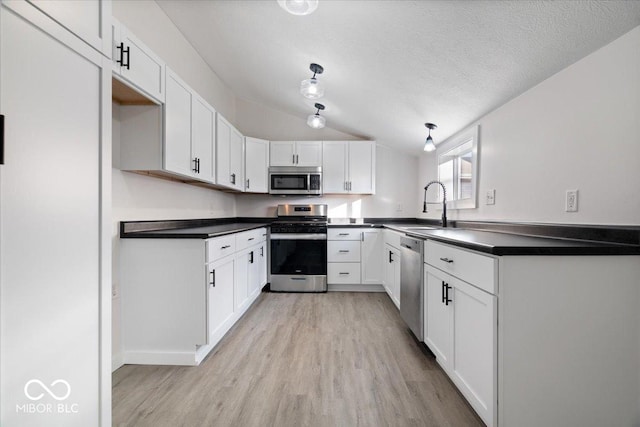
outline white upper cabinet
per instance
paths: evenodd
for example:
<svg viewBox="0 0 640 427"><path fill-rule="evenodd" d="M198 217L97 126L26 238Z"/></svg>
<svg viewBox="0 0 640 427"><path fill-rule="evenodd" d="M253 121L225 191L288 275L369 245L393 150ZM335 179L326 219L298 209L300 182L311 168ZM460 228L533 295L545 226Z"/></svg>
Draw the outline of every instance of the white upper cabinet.
<svg viewBox="0 0 640 427"><path fill-rule="evenodd" d="M323 193L352 194L375 194L375 141L323 141Z"/></svg>
<svg viewBox="0 0 640 427"><path fill-rule="evenodd" d="M225 119L219 112L216 116L217 133L216 136L216 179L218 185L240 191L244 191L243 166L243 135Z"/></svg>
<svg viewBox="0 0 640 427"><path fill-rule="evenodd" d="M306 167L318 167L322 166L322 141L271 141L270 146L270 166L283 166Z"/></svg>
<svg viewBox="0 0 640 427"><path fill-rule="evenodd" d="M165 170L188 176L192 175L191 158L191 93L188 87L176 76L170 71L166 83L166 89L167 93L165 107L164 168Z"/></svg>
<svg viewBox="0 0 640 427"><path fill-rule="evenodd" d="M111 2L107 0L86 0L73 2L73 8L68 1L36 0L30 0L31 3L51 17L67 29L79 37L91 46L108 57L111 57L111 33L109 30L109 19L111 16Z"/></svg>
<svg viewBox="0 0 640 427"><path fill-rule="evenodd" d="M191 149L192 153L191 157L192 165L192 170L198 179L211 183L215 183L215 110L201 98L192 92L192 140Z"/></svg>
<svg viewBox="0 0 640 427"><path fill-rule="evenodd" d="M164 170L210 183L214 183L214 134L215 124L214 120L215 110L211 107L186 85L177 75L167 68L165 113L164 122L165 126L164 143Z"/></svg>
<svg viewBox="0 0 640 427"><path fill-rule="evenodd" d="M269 141L250 137L245 137L245 191L253 193L268 193L268 175L269 153Z"/></svg>
<svg viewBox="0 0 640 427"><path fill-rule="evenodd" d="M111 54L113 63L114 75L148 96L161 103L165 100L164 88L165 70L165 63L138 39L124 26L113 18L112 27L113 50Z"/></svg>

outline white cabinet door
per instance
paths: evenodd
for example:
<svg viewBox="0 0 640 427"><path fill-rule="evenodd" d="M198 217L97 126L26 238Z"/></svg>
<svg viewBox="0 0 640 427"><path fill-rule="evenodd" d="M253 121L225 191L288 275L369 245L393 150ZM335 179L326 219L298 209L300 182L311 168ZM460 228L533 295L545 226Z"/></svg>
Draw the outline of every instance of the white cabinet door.
<svg viewBox="0 0 640 427"><path fill-rule="evenodd" d="M195 169L195 177L206 182L213 183L215 182L215 116L215 110L199 97L193 94L192 107L192 120L191 124L192 134L192 142L191 147L192 153L191 157L194 164L192 170Z"/></svg>
<svg viewBox="0 0 640 427"><path fill-rule="evenodd" d="M245 137L245 191L253 193L268 193L268 176L269 154L269 141L250 137Z"/></svg>
<svg viewBox="0 0 640 427"><path fill-rule="evenodd" d="M248 294L249 298L255 298L259 292L261 276L260 275L260 246L254 246L249 254L248 281Z"/></svg>
<svg viewBox="0 0 640 427"><path fill-rule="evenodd" d="M229 158L230 165L231 185L235 190L244 191L244 179L243 166L244 160L243 151L243 142L244 138L242 134L234 128L231 128L230 151L230 160Z"/></svg>
<svg viewBox="0 0 640 427"><path fill-rule="evenodd" d="M209 264L207 272L208 294L207 314L208 320L208 335L209 339L208 344L215 344L220 338L220 330L225 324L234 314L234 261L233 257L229 257L218 263Z"/></svg>
<svg viewBox="0 0 640 427"><path fill-rule="evenodd" d="M401 272L400 268L401 262L401 252L394 248L392 254L392 258L394 266L394 275L395 275L392 288L393 300L397 307L400 308L401 303L400 300L400 276Z"/></svg>
<svg viewBox="0 0 640 427"><path fill-rule="evenodd" d="M236 256L235 262L234 293L235 307L234 312L243 312L249 296L248 288L250 265L250 251L244 251Z"/></svg>
<svg viewBox="0 0 640 427"><path fill-rule="evenodd" d="M166 84L165 123L164 152L164 169L168 171L187 176L193 176L195 167L191 154L191 111L192 103L191 99L192 95L190 90L176 75L169 71L167 74Z"/></svg>
<svg viewBox="0 0 640 427"><path fill-rule="evenodd" d="M161 103L165 102L165 66L164 62L117 20L113 19L111 35L113 40L112 57L113 68L118 77L144 94Z"/></svg>
<svg viewBox="0 0 640 427"><path fill-rule="evenodd" d="M295 154L296 154L294 141L270 141L270 166L295 166Z"/></svg>
<svg viewBox="0 0 640 427"><path fill-rule="evenodd" d="M323 155L323 192L334 194L347 193L347 152L348 146L346 142L340 141L326 141L322 143Z"/></svg>
<svg viewBox="0 0 640 427"><path fill-rule="evenodd" d="M243 137L221 114L217 113L216 116L216 181L219 185L242 191L244 186L242 169L243 149Z"/></svg>
<svg viewBox="0 0 640 427"><path fill-rule="evenodd" d="M110 127L109 93L111 73L109 62L100 53L74 37L61 42L51 36L65 31L26 2L0 5L0 112L5 115L4 164L0 165L0 202L2 218L0 222L0 312L2 316L2 332L0 336L0 377L2 424L14 426L62 425L71 426L106 425L111 418L105 411L104 400L109 401L110 388L101 390L102 380L108 385L110 377L101 375L110 368L110 355L100 348L106 343L108 352L110 337L102 337L101 311L110 307L110 279L105 270L110 271L110 253L100 239L111 240L102 230L109 221L110 194L102 185L109 187L110 143L103 139L105 126ZM44 400L33 402L25 397L25 384L35 377L48 386L59 377L70 385L72 393L64 402L68 409L73 403L80 411L72 414L17 411L18 406L57 404L46 392ZM6 9L10 6L28 14L27 19ZM46 255L34 262L34 254L42 250ZM28 21L32 17L45 28L39 28ZM62 7L76 6L68 2L59 2Z"/></svg>
<svg viewBox="0 0 640 427"><path fill-rule="evenodd" d="M452 307L451 303L446 304L446 281L437 270L427 265L425 271L425 282L426 286L425 299L425 342L431 350L436 356L437 360L443 367L446 371L450 364L452 349ZM451 295L451 289L448 294Z"/></svg>
<svg viewBox="0 0 640 427"><path fill-rule="evenodd" d="M318 167L322 166L322 141L296 141L296 166L303 167Z"/></svg>
<svg viewBox="0 0 640 427"><path fill-rule="evenodd" d="M261 245L259 251L259 286L261 289L266 285L267 281L267 243L265 240Z"/></svg>
<svg viewBox="0 0 640 427"><path fill-rule="evenodd" d="M373 230L362 230L361 253L361 284L381 284L383 281L383 260L382 256L383 252L383 234L381 229Z"/></svg>
<svg viewBox="0 0 640 427"><path fill-rule="evenodd" d="M68 1L36 0L30 0L30 2L82 39L97 50L108 56L110 55L110 33L108 30L108 23L111 16L111 6L109 0L88 0L73 2L73 8Z"/></svg>
<svg viewBox="0 0 640 427"><path fill-rule="evenodd" d="M371 141L351 141L348 143L349 149L348 176L348 187L350 193L361 194L375 194L375 143Z"/></svg>
<svg viewBox="0 0 640 427"><path fill-rule="evenodd" d="M399 295L400 265L400 255L399 251L386 243L383 256L384 274L385 279L384 282L385 290L396 306L399 308L400 304Z"/></svg>
<svg viewBox="0 0 640 427"><path fill-rule="evenodd" d="M496 355L496 297L464 282L454 279L449 279L448 283L452 288L449 293L453 306L452 338L453 342L453 355L450 368L453 380L474 408L488 425L493 425L494 404L496 397L496 389L494 378Z"/></svg>
<svg viewBox="0 0 640 427"><path fill-rule="evenodd" d="M231 131L232 126L217 112L216 117L216 180L217 184L228 187L231 187L230 156Z"/></svg>

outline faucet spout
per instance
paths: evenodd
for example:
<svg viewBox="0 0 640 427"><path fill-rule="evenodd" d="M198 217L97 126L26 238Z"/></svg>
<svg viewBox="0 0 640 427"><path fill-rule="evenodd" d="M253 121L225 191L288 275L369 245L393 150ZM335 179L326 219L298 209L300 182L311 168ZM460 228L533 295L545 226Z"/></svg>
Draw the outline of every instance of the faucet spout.
<svg viewBox="0 0 640 427"><path fill-rule="evenodd" d="M435 180L428 183L424 188L424 196L423 209L423 213L427 213L427 204L434 204L434 202L426 202L427 191L429 187L433 184L438 184L442 187L443 191L443 199L442 203L443 207L442 220L442 227L445 228L447 227L446 204L446 189L443 183L439 181Z"/></svg>

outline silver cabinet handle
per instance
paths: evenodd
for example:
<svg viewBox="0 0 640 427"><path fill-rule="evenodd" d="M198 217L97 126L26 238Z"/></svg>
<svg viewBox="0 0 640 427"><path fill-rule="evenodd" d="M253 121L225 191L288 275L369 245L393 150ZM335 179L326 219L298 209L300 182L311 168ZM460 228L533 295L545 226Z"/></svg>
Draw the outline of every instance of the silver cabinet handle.
<svg viewBox="0 0 640 427"><path fill-rule="evenodd" d="M348 275L351 273L347 272L340 272L339 275Z"/></svg>
<svg viewBox="0 0 640 427"><path fill-rule="evenodd" d="M295 154L293 154L292 157L292 164L295 164Z"/></svg>
<svg viewBox="0 0 640 427"><path fill-rule="evenodd" d="M299 156L300 155L296 154L296 164L299 164Z"/></svg>
<svg viewBox="0 0 640 427"><path fill-rule="evenodd" d="M212 275L210 285L213 287L215 287L215 269L211 271L211 277Z"/></svg>
<svg viewBox="0 0 640 427"><path fill-rule="evenodd" d="M234 173L232 174L231 175L231 184L234 184L235 186L236 180L236 174Z"/></svg>
<svg viewBox="0 0 640 427"><path fill-rule="evenodd" d="M227 249L231 247L231 245L225 245L220 248L222 250Z"/></svg>
<svg viewBox="0 0 640 427"><path fill-rule="evenodd" d="M246 181L246 185L247 189L250 188L250 179L247 179Z"/></svg>
<svg viewBox="0 0 640 427"><path fill-rule="evenodd" d="M351 234L349 233L340 233L337 235L342 236L347 236Z"/></svg>
<svg viewBox="0 0 640 427"><path fill-rule="evenodd" d="M249 240L247 241L251 241L255 239L252 237L247 239Z"/></svg>
<svg viewBox="0 0 640 427"><path fill-rule="evenodd" d="M351 251L348 250L339 250L339 253L347 253Z"/></svg>
<svg viewBox="0 0 640 427"><path fill-rule="evenodd" d="M441 257L440 260L447 263L452 263L455 262L451 259L445 257Z"/></svg>

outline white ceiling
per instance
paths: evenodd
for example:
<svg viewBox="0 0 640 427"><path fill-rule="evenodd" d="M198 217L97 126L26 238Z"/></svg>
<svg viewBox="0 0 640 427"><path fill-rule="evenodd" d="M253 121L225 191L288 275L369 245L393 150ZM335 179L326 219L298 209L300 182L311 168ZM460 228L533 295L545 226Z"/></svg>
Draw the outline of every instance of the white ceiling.
<svg viewBox="0 0 640 427"><path fill-rule="evenodd" d="M302 118L315 112L313 104L298 93L300 81L310 77L309 64L315 61L326 69L319 77L326 85L326 95L319 101L326 105L324 113L329 127L416 153L420 152L427 133L424 122L433 122L439 126L432 134L436 142L444 140L480 117L640 24L640 1L395 1L321 0L318 9L310 16L293 16L281 9L275 0L228 0L204 1L158 0L159 4L216 73L238 96Z"/></svg>

